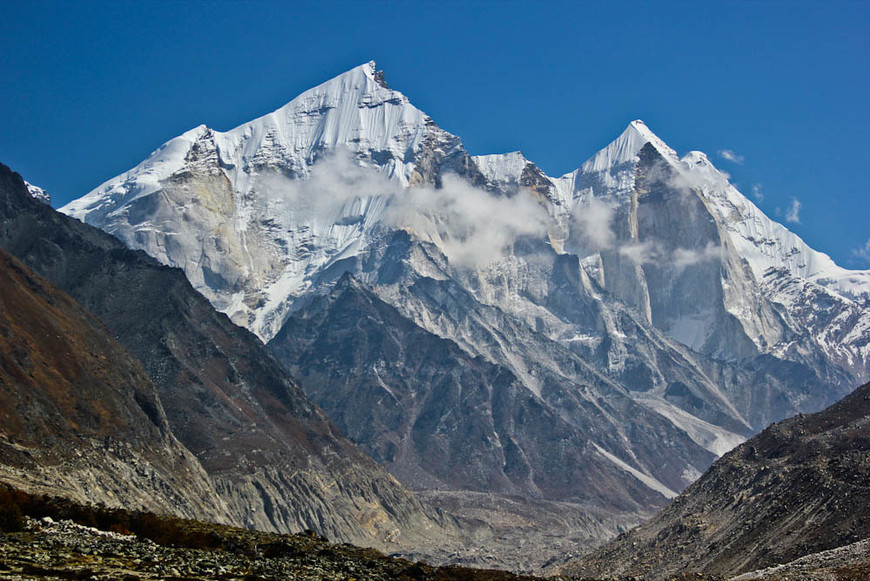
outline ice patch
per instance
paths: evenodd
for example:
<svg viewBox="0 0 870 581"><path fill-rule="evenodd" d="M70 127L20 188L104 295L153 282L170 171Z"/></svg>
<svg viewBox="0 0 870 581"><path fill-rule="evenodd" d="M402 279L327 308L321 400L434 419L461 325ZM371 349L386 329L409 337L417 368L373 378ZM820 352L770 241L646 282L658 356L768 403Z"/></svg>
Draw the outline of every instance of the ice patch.
<svg viewBox="0 0 870 581"><path fill-rule="evenodd" d="M603 449L593 441L592 444L602 456L633 476L650 489L657 491L669 500L675 498L678 494L653 477L638 470Z"/></svg>
<svg viewBox="0 0 870 581"><path fill-rule="evenodd" d="M709 423L694 416L660 399L644 398L638 398L639 402L666 418L678 428L685 432L694 442L720 457L742 443L746 441L745 437Z"/></svg>

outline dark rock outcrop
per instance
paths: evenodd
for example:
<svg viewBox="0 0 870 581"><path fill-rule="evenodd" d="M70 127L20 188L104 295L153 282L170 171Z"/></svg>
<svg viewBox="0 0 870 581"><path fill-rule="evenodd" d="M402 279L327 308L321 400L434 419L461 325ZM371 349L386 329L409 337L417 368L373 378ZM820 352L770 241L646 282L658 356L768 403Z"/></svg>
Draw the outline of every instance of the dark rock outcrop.
<svg viewBox="0 0 870 581"><path fill-rule="evenodd" d="M635 456L668 474L679 464L675 449L703 467L711 457L662 418L636 404L625 392L590 373L584 385L547 381L539 395L525 387L509 368L468 354L452 341L437 336L416 325L350 275L343 276L333 291L292 316L269 345L313 398L355 442L411 488L520 494L543 499L577 502L585 506L639 512L663 505L666 497L651 489L643 476L631 475L619 458ZM631 408L635 421L629 428L613 419L617 409ZM651 449L649 442L668 438L673 449ZM503 339L510 342L509 325L503 325ZM679 486L679 473L673 475L673 486ZM667 495L666 483L657 485ZM549 380L542 368L538 376ZM633 450L625 442L637 444Z"/></svg>

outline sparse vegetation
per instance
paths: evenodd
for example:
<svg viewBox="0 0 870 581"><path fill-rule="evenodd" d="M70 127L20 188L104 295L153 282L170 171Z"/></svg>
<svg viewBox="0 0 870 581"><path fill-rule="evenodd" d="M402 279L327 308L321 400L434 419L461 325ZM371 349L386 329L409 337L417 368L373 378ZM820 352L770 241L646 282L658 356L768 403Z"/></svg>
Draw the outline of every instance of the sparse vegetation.
<svg viewBox="0 0 870 581"><path fill-rule="evenodd" d="M5 534L0 535L0 579L7 573L23 574L30 578L60 578L73 579L109 576L125 579L300 579L393 579L409 581L517 581L534 579L503 571L473 569L461 567L437 567L386 556L376 550L329 542L326 538L310 531L294 535L281 535L146 513L81 504L61 498L29 494L0 485L0 524ZM95 529L128 535L135 535L136 539L103 536L74 525L64 525L53 531L53 523L66 521Z"/></svg>

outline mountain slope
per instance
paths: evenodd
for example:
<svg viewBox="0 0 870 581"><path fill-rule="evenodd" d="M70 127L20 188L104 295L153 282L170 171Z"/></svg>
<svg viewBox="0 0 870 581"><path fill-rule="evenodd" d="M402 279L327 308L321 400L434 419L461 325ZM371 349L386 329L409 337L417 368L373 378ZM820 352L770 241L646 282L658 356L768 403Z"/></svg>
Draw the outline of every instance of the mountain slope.
<svg viewBox="0 0 870 581"><path fill-rule="evenodd" d="M671 495L682 483L675 468L687 459L702 467L711 457L662 418L634 403L627 395L601 381L563 388L553 382L543 400L524 387L509 369L466 354L454 342L435 336L409 321L359 283L345 275L330 294L293 316L268 346L285 362L307 391L355 442L405 483L419 489L448 489L517 494L627 510L641 510L660 503L661 494ZM636 458L652 473L631 475L615 457ZM635 421L630 431L612 420L621 407L630 409ZM653 451L646 444L665 439L673 443L669 449ZM558 413L549 400L563 399ZM652 466L668 467L657 471Z"/></svg>
<svg viewBox="0 0 870 581"><path fill-rule="evenodd" d="M656 517L581 560L564 567L562 572L578 576L638 575L648 579L662 579L677 572L700 571L728 576L791 561L803 556L870 538L870 384L865 384L838 403L817 414L800 416L775 424L723 457L701 478Z"/></svg>
<svg viewBox="0 0 870 581"><path fill-rule="evenodd" d="M387 537L406 543L430 544L452 530L451 525L425 510L406 490L338 433L320 410L288 379L284 370L257 339L212 309L208 302L191 288L181 272L161 266L141 252L130 251L113 237L58 213L30 197L19 175L0 165L0 245L58 285L97 315L139 361L156 387L173 433L200 461L236 523L279 531L318 530L332 538L385 547Z"/></svg>
<svg viewBox="0 0 870 581"><path fill-rule="evenodd" d="M0 456L0 480L43 493L63 493L78 500L225 521L230 520L229 510L217 495L200 463L173 436L157 393L139 363L129 355L96 318L0 248Z"/></svg>

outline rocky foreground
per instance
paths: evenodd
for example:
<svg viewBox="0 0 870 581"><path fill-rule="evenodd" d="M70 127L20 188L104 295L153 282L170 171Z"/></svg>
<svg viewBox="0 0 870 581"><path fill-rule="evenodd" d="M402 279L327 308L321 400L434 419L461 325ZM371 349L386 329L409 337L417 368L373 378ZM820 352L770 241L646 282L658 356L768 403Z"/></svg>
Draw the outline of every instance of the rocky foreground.
<svg viewBox="0 0 870 581"><path fill-rule="evenodd" d="M0 580L46 579L145 580L156 579L179 580L322 580L468 580L519 581L535 579L505 572L457 567L438 567L387 556L373 549L365 549L346 544L335 544L312 532L294 535L282 535L150 514L85 506L60 499L35 496L0 488L0 529L7 531L0 534Z"/></svg>
<svg viewBox="0 0 870 581"><path fill-rule="evenodd" d="M731 581L808 581L812 580L825 581L831 580L842 581L862 581L870 579L870 540L865 540L838 548L808 555L786 564L775 566L734 577Z"/></svg>
<svg viewBox="0 0 870 581"><path fill-rule="evenodd" d="M269 579L374 579L520 579L507 573L458 569L441 569L400 559L389 558L373 550L360 549L349 545L334 545L314 534L284 537L244 531L239 529L206 535L206 540L230 544L225 548L196 548L160 545L147 538L104 531L67 521L56 522L47 517L41 520L27 520L27 530L0 537L0 579L31 579L36 578L138 580L154 579L201 580Z"/></svg>

